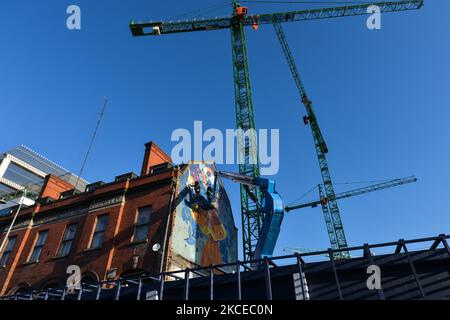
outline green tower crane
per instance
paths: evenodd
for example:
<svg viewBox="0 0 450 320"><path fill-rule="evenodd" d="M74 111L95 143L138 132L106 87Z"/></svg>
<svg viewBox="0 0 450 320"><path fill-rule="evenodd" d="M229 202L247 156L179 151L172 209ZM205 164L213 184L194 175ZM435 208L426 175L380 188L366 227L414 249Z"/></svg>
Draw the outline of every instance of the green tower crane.
<svg viewBox="0 0 450 320"><path fill-rule="evenodd" d="M332 200L344 199L347 198L364 194L382 190L402 185L416 182L418 180L413 176L408 177L396 179L386 181L372 185L359 188L338 193L333 195L333 198L324 195L322 191L322 185L318 185L320 198L318 200L287 206L286 205L284 209L286 213L300 209L309 207L313 208L318 206L319 204L323 207ZM285 248L284 251L296 252L301 253L319 251L321 250L313 250L302 248ZM334 254L334 258L350 258L348 251L342 251L347 253L344 255L337 253ZM333 228L329 228L329 223L327 220L327 228L329 235ZM334 248L331 249L337 249L336 247ZM330 240L331 242L331 235Z"/></svg>
<svg viewBox="0 0 450 320"><path fill-rule="evenodd" d="M376 184L363 187L343 192L338 193L334 195L334 199L343 199L364 194L382 190L402 185L416 182L417 178L413 176L408 177L395 179L382 182ZM298 204L287 206L284 208L285 212L288 212L299 209L309 207L313 208L320 204L324 204L332 200L328 197L324 196L318 200L310 202ZM319 189L322 187L319 183L318 187Z"/></svg>
<svg viewBox="0 0 450 320"><path fill-rule="evenodd" d="M274 23L273 25L284 54L301 98L302 103L305 107L307 116L302 117L306 126L309 122L311 129L319 165L323 183L323 188L319 184L319 195L321 199L325 197L329 200L321 204L330 243L332 249L344 249L348 247L343 225L337 202L329 168L326 157L328 149L322 134L315 114L313 108L312 103L308 96L302 81L291 51L288 45L282 26L278 23ZM341 251L338 256L344 258L349 258L348 251Z"/></svg>
<svg viewBox="0 0 450 320"><path fill-rule="evenodd" d="M369 14L366 9L370 4L351 5L332 8L325 8L253 15L248 15L248 8L240 5L237 0L232 0L232 16L220 18L162 22L145 22L131 21L130 28L133 36L145 36L200 31L231 29L231 41L234 77L236 124L236 128L246 132L251 129L255 129L255 125L245 38L244 27L251 26L255 28L261 24L266 24L310 20ZM259 200L259 193L255 199L248 198L245 188L241 186L241 207L243 242L243 256L245 260L252 259L259 238L263 219L262 213L258 211L258 204L253 200ZM238 137L238 149L239 159L243 160L239 165L239 173L255 177L259 177L259 161L257 150L256 139L250 135L250 139L245 139L245 135L241 134ZM381 12L390 12L419 9L423 4L423 0L405 0L399 1L372 3L379 7Z"/></svg>

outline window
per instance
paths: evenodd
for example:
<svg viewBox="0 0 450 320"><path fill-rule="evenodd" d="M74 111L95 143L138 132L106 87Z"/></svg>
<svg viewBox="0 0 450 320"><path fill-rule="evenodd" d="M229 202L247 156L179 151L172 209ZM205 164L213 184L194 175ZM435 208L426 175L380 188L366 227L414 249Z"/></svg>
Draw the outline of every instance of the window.
<svg viewBox="0 0 450 320"><path fill-rule="evenodd" d="M36 262L38 261L43 247L46 240L48 234L48 230L44 230L39 232L31 254L29 258L29 262Z"/></svg>
<svg viewBox="0 0 450 320"><path fill-rule="evenodd" d="M103 243L104 234L106 229L108 219L108 215L100 215L102 216L97 216L96 221L94 232L92 238L90 245L91 250L92 249L101 247Z"/></svg>
<svg viewBox="0 0 450 320"><path fill-rule="evenodd" d="M59 247L57 255L59 257L61 257L69 255L73 240L76 232L77 226L77 224L68 224L66 228L64 233L63 238Z"/></svg>
<svg viewBox="0 0 450 320"><path fill-rule="evenodd" d="M144 207L138 209L137 220L135 226L133 238L133 241L142 241L146 240L148 234L150 223L151 207Z"/></svg>
<svg viewBox="0 0 450 320"><path fill-rule="evenodd" d="M8 238L7 245L0 259L0 267L2 267L6 266L9 256L13 249L14 245L16 241L16 236L13 236Z"/></svg>

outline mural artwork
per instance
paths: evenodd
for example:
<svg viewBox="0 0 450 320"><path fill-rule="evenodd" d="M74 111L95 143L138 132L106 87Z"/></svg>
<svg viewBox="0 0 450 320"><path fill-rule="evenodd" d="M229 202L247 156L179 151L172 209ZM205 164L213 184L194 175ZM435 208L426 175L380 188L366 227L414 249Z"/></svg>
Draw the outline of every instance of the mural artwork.
<svg viewBox="0 0 450 320"><path fill-rule="evenodd" d="M214 175L215 167L213 163L200 162L188 164L179 179L175 213L171 241L172 260L170 270L183 269L189 266L198 265L207 266L211 264L219 264L237 261L237 230L234 223L230 202L222 183L218 180L215 199L211 208L206 209L196 203L192 203L188 188L197 181L200 188L200 195L207 200L207 188L214 186Z"/></svg>

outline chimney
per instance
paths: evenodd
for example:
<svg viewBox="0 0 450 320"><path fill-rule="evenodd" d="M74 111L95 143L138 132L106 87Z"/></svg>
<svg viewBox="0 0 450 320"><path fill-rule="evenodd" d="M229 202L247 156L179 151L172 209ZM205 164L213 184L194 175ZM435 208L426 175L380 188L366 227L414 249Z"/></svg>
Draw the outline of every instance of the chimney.
<svg viewBox="0 0 450 320"><path fill-rule="evenodd" d="M165 163L172 163L172 160L169 155L168 155L153 142L150 142L144 145L146 147L142 166L141 175L141 176L149 174L150 170L151 167Z"/></svg>
<svg viewBox="0 0 450 320"><path fill-rule="evenodd" d="M50 174L49 174L45 177L45 181L40 193L39 198L44 198L49 197L55 199L59 199L62 192L74 189L73 185L65 181L54 175Z"/></svg>

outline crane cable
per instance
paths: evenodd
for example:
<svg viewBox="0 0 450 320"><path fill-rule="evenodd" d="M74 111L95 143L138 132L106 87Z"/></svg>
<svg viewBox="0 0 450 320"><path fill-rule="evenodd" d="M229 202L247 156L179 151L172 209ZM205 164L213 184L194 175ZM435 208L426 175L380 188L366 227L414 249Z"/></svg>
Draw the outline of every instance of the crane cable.
<svg viewBox="0 0 450 320"><path fill-rule="evenodd" d="M313 191L319 187L316 184L314 187L307 191L303 194L288 204L288 206L289 206L295 203L303 198L309 194Z"/></svg>
<svg viewBox="0 0 450 320"><path fill-rule="evenodd" d="M360 184L377 183L381 183L396 180L400 178L394 178L396 179L392 179L374 180L364 181L346 182L335 182L332 184L337 185L343 185L356 184Z"/></svg>
<svg viewBox="0 0 450 320"><path fill-rule="evenodd" d="M397 179L372 180L365 181L345 182L336 182L332 184L334 185L340 185L359 184L379 183L382 183L399 179L400 178L396 178ZM290 206L303 198L309 194L316 189L317 189L317 184L316 186L312 188L294 200L287 205Z"/></svg>
<svg viewBox="0 0 450 320"><path fill-rule="evenodd" d="M241 3L271 4L370 4L370 1L284 1L262 0L242 0ZM171 20L175 20L188 17L195 18L199 16L222 8L231 5L232 1L228 0L224 2L217 3L213 5L199 9L197 9L172 17Z"/></svg>
<svg viewBox="0 0 450 320"><path fill-rule="evenodd" d="M228 0L224 2L217 3L213 5L199 9L196 9L183 14L178 15L171 18L172 20L176 20L182 18L191 17L189 18L194 18L199 16L222 8L223 7L229 6L232 2Z"/></svg>
<svg viewBox="0 0 450 320"><path fill-rule="evenodd" d="M370 4L374 2L366 1L283 1L263 0L243 0L239 2L245 3L249 3L268 4Z"/></svg>

